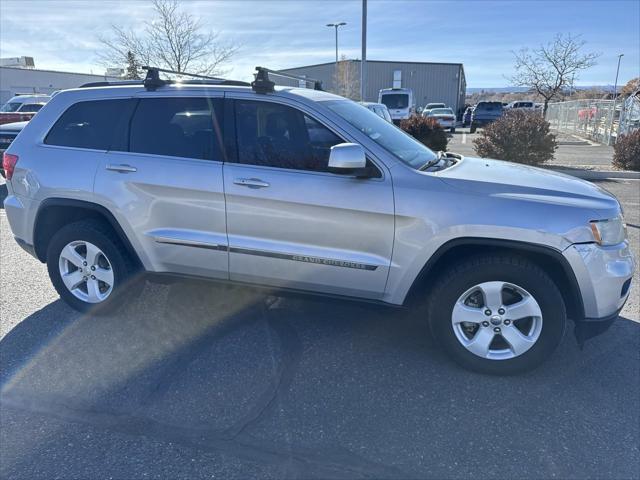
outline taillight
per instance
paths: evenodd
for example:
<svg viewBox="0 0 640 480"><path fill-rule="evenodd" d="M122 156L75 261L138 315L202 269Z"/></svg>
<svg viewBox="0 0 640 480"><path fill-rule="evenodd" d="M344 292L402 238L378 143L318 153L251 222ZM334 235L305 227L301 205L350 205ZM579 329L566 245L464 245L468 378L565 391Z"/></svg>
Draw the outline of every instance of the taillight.
<svg viewBox="0 0 640 480"><path fill-rule="evenodd" d="M20 158L16 155L5 153L3 155L3 163L2 161L4 172L5 172L5 176L7 180L11 180L14 172L15 167L19 159Z"/></svg>

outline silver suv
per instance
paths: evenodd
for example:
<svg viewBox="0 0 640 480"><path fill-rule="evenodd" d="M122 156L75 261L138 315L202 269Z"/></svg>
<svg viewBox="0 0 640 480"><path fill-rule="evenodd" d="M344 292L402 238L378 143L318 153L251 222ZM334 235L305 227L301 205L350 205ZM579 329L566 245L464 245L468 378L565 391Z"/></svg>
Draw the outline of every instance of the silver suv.
<svg viewBox="0 0 640 480"><path fill-rule="evenodd" d="M143 84L99 85L65 91L54 97L17 137L4 156L9 194L4 203L13 234L22 247L47 265L50 277L60 296L76 310L105 312L123 303L139 273L190 276L357 299L404 307L429 324L436 341L461 365L481 372L507 374L531 369L551 354L562 338L569 317L575 324L579 342L608 328L628 298L634 266L619 203L610 193L590 183L543 170L506 162L435 153L361 105L315 89L276 87L260 71L255 82L209 81L174 83L151 78Z"/></svg>

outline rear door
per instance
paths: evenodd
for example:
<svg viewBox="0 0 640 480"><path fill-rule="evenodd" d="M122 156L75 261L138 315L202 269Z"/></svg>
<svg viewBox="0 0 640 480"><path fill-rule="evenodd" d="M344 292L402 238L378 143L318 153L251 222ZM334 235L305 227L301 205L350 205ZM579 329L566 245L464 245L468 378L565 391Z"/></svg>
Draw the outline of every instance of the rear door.
<svg viewBox="0 0 640 480"><path fill-rule="evenodd" d="M394 231L394 210L391 180L381 167L370 162L368 168L373 178L357 178L352 174L338 174L328 171L328 159L331 146L347 140L297 105L264 97L238 98L230 105L232 113L229 117L235 125L236 131L224 170L224 178L227 203L227 227L230 251L229 255L230 279L261 284L380 299L384 291L391 259Z"/></svg>
<svg viewBox="0 0 640 480"><path fill-rule="evenodd" d="M172 272L226 279L228 275L228 261L222 168L224 156L218 118L222 115L223 95L195 92L180 92L180 96L160 96L152 91L140 94L129 125L122 128L126 132L107 154L96 175L95 193L114 214L128 233L135 247L142 252L151 270Z"/></svg>

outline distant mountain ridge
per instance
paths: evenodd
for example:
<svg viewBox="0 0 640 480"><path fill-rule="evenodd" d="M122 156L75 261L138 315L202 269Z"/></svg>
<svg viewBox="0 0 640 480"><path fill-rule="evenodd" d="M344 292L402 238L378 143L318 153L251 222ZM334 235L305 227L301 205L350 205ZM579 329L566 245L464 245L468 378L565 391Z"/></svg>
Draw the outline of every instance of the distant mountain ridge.
<svg viewBox="0 0 640 480"><path fill-rule="evenodd" d="M478 92L495 93L517 93L526 92L530 89L526 87L506 86L508 87L466 87L467 94L480 93ZM589 86L576 86L572 88L575 90L580 90L601 89L601 90L613 92L615 86L611 85L593 85ZM619 90L623 85L618 85Z"/></svg>

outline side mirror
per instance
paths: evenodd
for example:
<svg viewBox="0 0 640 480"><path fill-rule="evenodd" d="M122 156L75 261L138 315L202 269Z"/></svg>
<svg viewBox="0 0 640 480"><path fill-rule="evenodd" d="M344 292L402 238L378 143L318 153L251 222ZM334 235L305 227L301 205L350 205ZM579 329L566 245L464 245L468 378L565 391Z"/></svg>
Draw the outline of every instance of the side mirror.
<svg viewBox="0 0 640 480"><path fill-rule="evenodd" d="M366 168L366 158L364 149L361 145L352 143L343 143L331 147L328 165L329 168L338 169L356 170Z"/></svg>

